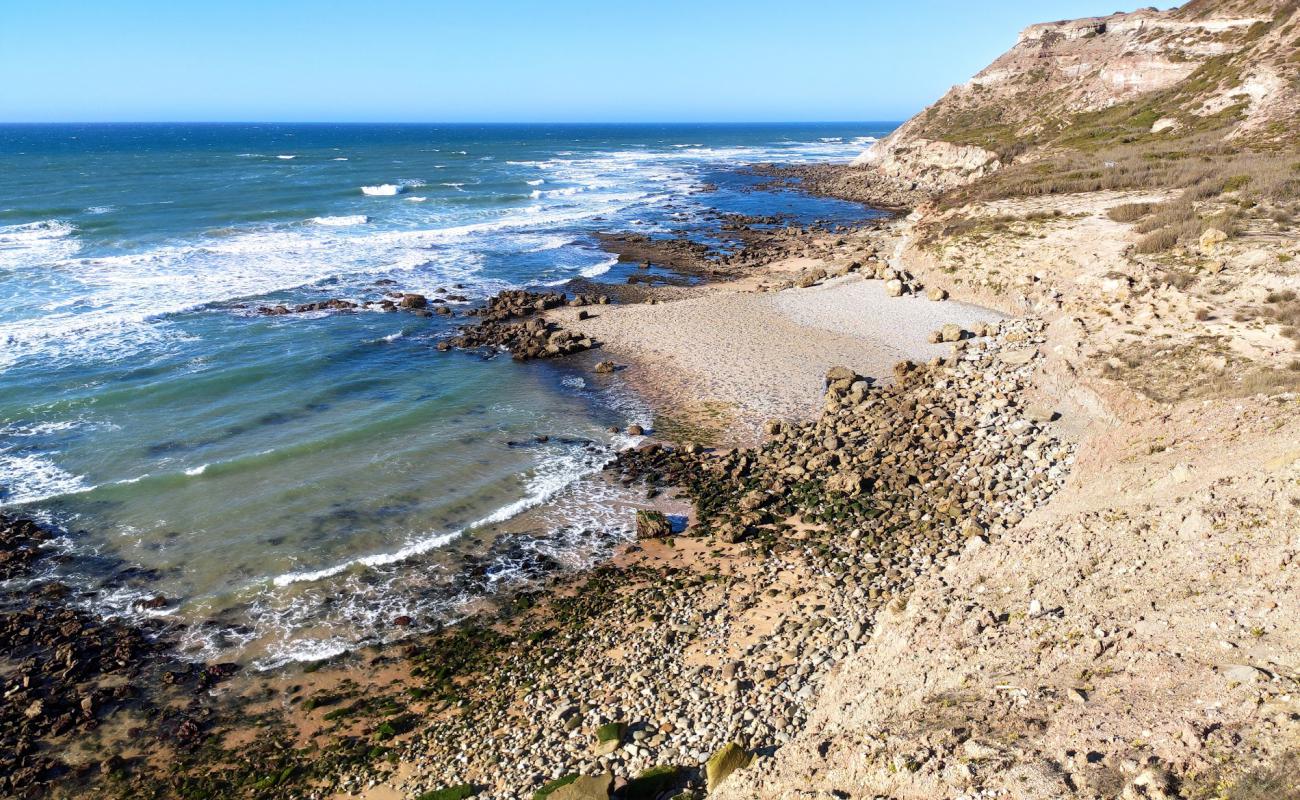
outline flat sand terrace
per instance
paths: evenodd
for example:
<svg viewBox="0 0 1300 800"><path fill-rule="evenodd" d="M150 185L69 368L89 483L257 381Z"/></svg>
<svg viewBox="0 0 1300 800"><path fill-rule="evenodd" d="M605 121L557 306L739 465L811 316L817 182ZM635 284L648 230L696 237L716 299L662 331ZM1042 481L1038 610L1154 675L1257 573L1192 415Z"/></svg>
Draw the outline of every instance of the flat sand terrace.
<svg viewBox="0 0 1300 800"><path fill-rule="evenodd" d="M928 334L951 322L967 328L1003 318L996 311L952 301L934 302L919 296L887 297L883 282L851 274L814 287L765 293L736 291L722 286L704 296L660 304L600 307L589 320L577 321L575 309L563 309L554 315L566 325L600 340L605 357L630 368L619 373L658 408L679 410L703 404L724 405L732 416L736 441L752 440L765 419L812 419L821 408L826 370L842 365L885 383L892 379L892 366L902 360L924 361L950 352L950 345L928 343Z"/></svg>

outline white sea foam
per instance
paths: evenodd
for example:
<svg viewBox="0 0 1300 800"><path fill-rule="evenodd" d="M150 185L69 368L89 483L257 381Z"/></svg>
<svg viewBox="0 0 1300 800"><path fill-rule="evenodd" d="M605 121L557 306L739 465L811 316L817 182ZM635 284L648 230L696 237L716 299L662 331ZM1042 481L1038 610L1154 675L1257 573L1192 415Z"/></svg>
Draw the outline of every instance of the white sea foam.
<svg viewBox="0 0 1300 800"><path fill-rule="evenodd" d="M116 210L116 206L92 206L85 209L85 213L92 215L101 215L110 213Z"/></svg>
<svg viewBox="0 0 1300 800"><path fill-rule="evenodd" d="M379 184L381 185L365 186L361 186L362 193L368 196L394 196L405 190L405 187L397 184Z"/></svg>
<svg viewBox="0 0 1300 800"><path fill-rule="evenodd" d="M437 533L412 541L395 551L356 558L322 569L282 574L271 579L274 586L282 587L297 583L317 581L336 576L358 567L377 567L397 563L445 546L468 531L504 522L548 501L576 481L599 470L603 462L582 451L575 452L553 451L542 461L525 481L525 492L521 498L497 509L459 530Z"/></svg>
<svg viewBox="0 0 1300 800"><path fill-rule="evenodd" d="M96 487L87 483L84 477L70 473L52 461L49 454L28 453L24 454L0 453L0 506L39 502L57 497L91 491Z"/></svg>
<svg viewBox="0 0 1300 800"><path fill-rule="evenodd" d="M370 221L369 217L365 215L342 215L338 216L326 216L314 217L310 221L319 225L341 227L365 224Z"/></svg>
<svg viewBox="0 0 1300 800"><path fill-rule="evenodd" d="M526 181L527 185L534 186L539 186L545 184L545 179L539 179L531 180Z"/></svg>
<svg viewBox="0 0 1300 800"><path fill-rule="evenodd" d="M192 468L184 470L184 474L188 476L199 476L205 473L210 465L206 463L202 464L202 465Z"/></svg>
<svg viewBox="0 0 1300 800"><path fill-rule="evenodd" d="M544 198L571 197L579 194L588 190L588 186L580 186L578 187L568 187L550 190L533 190L529 195L534 199Z"/></svg>
<svg viewBox="0 0 1300 800"><path fill-rule="evenodd" d="M23 266L36 265L70 257L80 249L81 244L75 236L76 228L69 223L59 220L45 220L36 222L0 226L0 270L16 269Z"/></svg>
<svg viewBox="0 0 1300 800"><path fill-rule="evenodd" d="M425 202L429 198L422 196L409 196L405 199L409 202Z"/></svg>
<svg viewBox="0 0 1300 800"><path fill-rule="evenodd" d="M465 184L458 182L447 182L439 184L442 186L454 188L462 192L466 191L463 188Z"/></svg>
<svg viewBox="0 0 1300 800"><path fill-rule="evenodd" d="M357 558L320 570L289 573L277 576L272 581L275 586L282 587L301 582L314 582L341 574L355 567L373 567L387 565L405 560L445 545L462 535L462 530L449 533L435 535L417 540L393 552Z"/></svg>
<svg viewBox="0 0 1300 800"><path fill-rule="evenodd" d="M277 155L277 158L283 160L292 160L296 158L296 155L288 154Z"/></svg>
<svg viewBox="0 0 1300 800"><path fill-rule="evenodd" d="M55 422L26 424L18 423L8 423L0 428L0 436L15 437L30 437L48 435L78 428L82 425L82 420L63 420Z"/></svg>
<svg viewBox="0 0 1300 800"><path fill-rule="evenodd" d="M580 274L585 277L590 278L594 278L607 272L620 261L618 256L611 256L601 262L581 270Z"/></svg>
<svg viewBox="0 0 1300 800"><path fill-rule="evenodd" d="M346 157L336 157L331 160L336 161L340 161L345 162L350 160Z"/></svg>
<svg viewBox="0 0 1300 800"><path fill-rule="evenodd" d="M574 241L573 236L565 234L545 234L537 235L521 234L514 238L526 253L540 253L565 247Z"/></svg>

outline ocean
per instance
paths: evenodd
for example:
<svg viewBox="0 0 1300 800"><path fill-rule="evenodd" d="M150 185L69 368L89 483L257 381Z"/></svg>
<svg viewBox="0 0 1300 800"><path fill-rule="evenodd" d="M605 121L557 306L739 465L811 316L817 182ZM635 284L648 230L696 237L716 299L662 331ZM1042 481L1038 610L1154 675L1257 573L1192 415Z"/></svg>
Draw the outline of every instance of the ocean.
<svg viewBox="0 0 1300 800"><path fill-rule="evenodd" d="M435 350L459 321L374 311L265 316L258 306L379 297L391 290L455 297L458 312L505 288L563 285L576 277L622 283L627 270L593 238L601 230L714 238L720 212L783 214L790 222L860 222L873 212L850 203L768 188L736 167L757 162L846 161L894 126L880 123L745 125L300 125L264 124L0 125L0 511L37 518L61 530L53 571L82 590L77 601L104 614L160 616L177 629L187 655L267 666L313 659L456 620L505 587L597 561L630 536L631 495L599 478L600 465L635 440L608 430L652 422L650 410L615 379L594 375L582 359L520 364L505 356Z"/></svg>

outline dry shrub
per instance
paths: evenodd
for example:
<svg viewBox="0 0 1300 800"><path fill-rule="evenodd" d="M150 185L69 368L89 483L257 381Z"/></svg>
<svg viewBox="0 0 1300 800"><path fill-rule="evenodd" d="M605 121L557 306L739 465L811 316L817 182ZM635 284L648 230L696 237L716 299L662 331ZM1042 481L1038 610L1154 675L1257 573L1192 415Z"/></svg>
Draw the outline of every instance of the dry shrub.
<svg viewBox="0 0 1300 800"><path fill-rule="evenodd" d="M1300 800L1300 754L1290 753L1280 758L1275 764L1257 767L1224 789L1220 789L1216 794L1226 800Z"/></svg>
<svg viewBox="0 0 1300 800"><path fill-rule="evenodd" d="M1176 228L1182 230L1190 230L1198 221L1194 204L1186 198L1179 198L1168 202L1160 204L1154 208L1152 213L1135 226L1135 230L1139 233L1144 234L1167 228Z"/></svg>
<svg viewBox="0 0 1300 800"><path fill-rule="evenodd" d="M1152 254L1169 250L1179 242L1179 232L1173 228L1163 228L1146 235L1139 239L1135 246L1135 252L1142 254Z"/></svg>
<svg viewBox="0 0 1300 800"><path fill-rule="evenodd" d="M1245 150L1222 143L1223 131L1205 131L1171 142L1119 142L1099 150L1057 149L1041 160L1023 164L1011 163L987 179L949 192L941 202L951 206L976 201L1117 190L1189 190L1191 200L1203 200L1221 196L1226 190L1243 203L1287 203L1300 196L1300 166L1291 154Z"/></svg>
<svg viewBox="0 0 1300 800"><path fill-rule="evenodd" d="M1153 203L1127 203L1111 208L1108 212L1108 217L1115 222L1126 223L1135 222L1149 215L1155 207Z"/></svg>

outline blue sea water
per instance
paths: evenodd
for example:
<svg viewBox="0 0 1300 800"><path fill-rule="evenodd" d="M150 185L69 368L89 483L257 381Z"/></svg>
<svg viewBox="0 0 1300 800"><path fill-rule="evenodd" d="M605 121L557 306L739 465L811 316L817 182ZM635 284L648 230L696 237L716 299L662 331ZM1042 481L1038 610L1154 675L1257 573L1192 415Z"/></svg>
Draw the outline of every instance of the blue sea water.
<svg viewBox="0 0 1300 800"><path fill-rule="evenodd" d="M648 410L613 379L595 377L580 363L526 364L434 349L456 322L368 311L269 317L255 313L259 305L380 297L389 290L464 295L461 310L503 288L625 278L592 234L613 230L710 237L718 222L707 210L787 214L792 222L856 222L871 214L860 206L786 191L752 191L757 180L734 171L746 163L848 160L891 124L762 125L0 125L0 509L37 516L63 529L61 574L87 588L86 602L110 613L162 615L176 624L195 656L240 658L264 665L320 656L394 634L392 619L410 615L417 627L457 618L487 593L546 568L586 564L628 533L628 497L594 476L613 450L628 443L607 428L651 421ZM140 598L167 597L164 608L141 610Z"/></svg>

